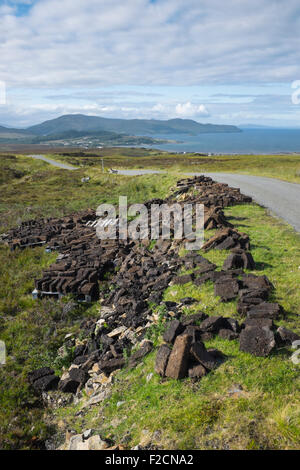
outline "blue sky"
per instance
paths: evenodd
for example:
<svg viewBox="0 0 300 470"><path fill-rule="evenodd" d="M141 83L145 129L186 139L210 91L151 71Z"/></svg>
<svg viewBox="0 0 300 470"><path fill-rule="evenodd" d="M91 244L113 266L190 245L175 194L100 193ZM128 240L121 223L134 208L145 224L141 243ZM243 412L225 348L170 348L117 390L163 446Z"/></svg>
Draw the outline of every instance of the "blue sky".
<svg viewBox="0 0 300 470"><path fill-rule="evenodd" d="M0 105L0 123L12 126L25 126L68 113L80 113L110 117L167 119L177 117L194 119L200 122L239 124L251 123L281 127L300 127L300 104L292 103L292 83L300 78L300 51L299 47L300 23L300 6L298 0L155 0L0 0L0 81L5 82L7 93L6 104Z"/></svg>

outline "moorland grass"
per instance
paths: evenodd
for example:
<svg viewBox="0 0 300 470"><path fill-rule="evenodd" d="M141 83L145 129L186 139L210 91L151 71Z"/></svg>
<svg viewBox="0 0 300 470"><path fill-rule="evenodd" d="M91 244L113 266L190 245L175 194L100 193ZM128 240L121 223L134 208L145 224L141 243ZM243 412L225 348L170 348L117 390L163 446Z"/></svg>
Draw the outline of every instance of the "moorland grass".
<svg viewBox="0 0 300 470"><path fill-rule="evenodd" d="M291 350L285 347L267 358L257 358L239 351L238 342L215 338L206 344L210 347L217 347L229 357L220 367L196 384L187 379L182 381L163 380L155 374L147 383L146 376L154 371L155 351L148 356L141 365L132 371L124 370L117 374L112 396L103 406L96 405L78 417L76 413L81 405L66 407L54 413L51 420L29 388L26 377L29 370L46 365L53 366L58 373L69 363L57 362L57 349L62 345L65 334L71 332L79 334L81 319L98 316L99 303L73 309L65 314L63 306L69 297L60 302L45 299L33 302L31 296L34 280L56 257L40 248L11 252L6 247L0 246L0 338L6 342L8 353L7 365L0 369L0 448L28 448L41 447L44 439L63 421L65 427L80 431L89 428L98 429L102 437L110 437L119 443L128 431L126 446L131 447L139 443L144 430L150 433L157 431L156 438L158 447L184 449L194 448L271 449L296 449L299 443L299 366L293 365L289 358ZM153 175L136 178L103 174L97 165L71 172L54 168L46 163L19 156L15 159L0 159L8 178L0 183L1 199L0 212L1 232L28 218L63 215L76 210L95 207L102 202L117 203L119 195L127 195L129 202L141 202L154 197L164 197L176 180L176 175ZM299 292L300 258L299 236L288 226L268 215L264 209L252 204L227 208L226 213L237 228L249 234L258 274L266 274L275 286L273 300L281 303L287 312L287 317L278 323L299 332L300 296ZM169 287L165 293L165 300L177 300L190 295L200 301L191 308L192 312L202 310L209 314L219 314L236 317L236 302L222 303L214 297L212 284L208 283L200 288L190 285ZM161 322L150 333L157 347L162 340L161 335L165 325L162 312ZM212 251L204 255L221 267L227 253ZM91 183L81 184L81 177L88 172L92 176ZM240 394L229 393L237 383L243 388ZM25 174L13 174L15 168ZM118 401L126 401L121 407L117 407Z"/></svg>

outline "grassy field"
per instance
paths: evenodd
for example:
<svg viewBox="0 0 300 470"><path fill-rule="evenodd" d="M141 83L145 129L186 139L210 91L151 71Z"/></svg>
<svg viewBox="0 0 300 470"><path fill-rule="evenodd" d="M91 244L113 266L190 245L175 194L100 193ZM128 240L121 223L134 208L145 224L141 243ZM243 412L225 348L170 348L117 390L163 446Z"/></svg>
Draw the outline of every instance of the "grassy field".
<svg viewBox="0 0 300 470"><path fill-rule="evenodd" d="M259 358L240 352L236 341L229 342L217 338L206 344L222 350L229 358L220 367L199 382L163 380L155 374L150 381L146 381L147 375L153 372L155 352L151 353L139 367L132 371L123 370L118 374L111 399L102 406L97 405L80 416L75 415L80 405L61 408L51 418L47 417L39 401L28 388L25 374L33 368L51 364L59 372L65 364L56 359L56 353L66 333L79 331L80 322L87 317L96 317L99 306L97 302L89 307L75 307L68 313L64 308L68 298L58 302L47 300L32 301L31 294L35 278L39 276L44 268L53 262L55 255L45 253L42 248L12 252L0 245L0 338L6 342L8 353L8 364L0 369L0 448L38 448L44 438L60 426L61 431L70 428L79 431L90 428L99 430L101 435L119 443L127 432L126 446L131 447L155 433L153 440L159 447L185 449L191 448L212 449L299 449L300 418L299 369L289 359L291 352L288 348L281 349L267 358ZM0 207L0 233L15 225L21 220L48 215L63 215L75 210L96 206L102 202L117 202L119 195L127 195L129 202L141 202L147 199L165 196L178 177L176 173L135 178L102 174L99 162L74 172L54 168L43 162L19 156L15 158L0 157L1 175L6 174L0 181L1 200ZM279 323L300 333L300 295L299 291L300 271L300 238L290 227L272 218L261 208L254 204L238 206L226 209L226 213L237 228L249 234L258 274L266 274L275 286L274 299L283 305L287 312L287 318ZM236 317L235 301L223 305L214 297L212 284L208 283L200 288L190 285L169 287L165 293L165 300L176 300L191 295L199 300L191 310ZM227 253L212 252L204 255L220 267ZM160 345L164 322L151 332L156 346ZM93 176L89 184L81 184L81 177L87 174ZM243 388L240 394L230 392L236 384ZM119 401L126 402L117 407Z"/></svg>
<svg viewBox="0 0 300 470"><path fill-rule="evenodd" d="M63 419L67 426L78 431L92 427L99 430L102 435L120 442L126 433L129 447L136 445L147 436L161 448L184 449L296 449L300 442L300 421L299 366L293 365L289 359L292 351L288 348L281 349L268 358L259 358L239 351L238 341L229 341L216 338L206 343L206 347L216 347L227 355L227 359L219 368L195 384L188 379L181 381L160 378L156 373L148 383L146 377L154 371L155 352L150 354L141 366L132 371L123 371L118 374L112 397L103 407L95 406L84 417L75 418L75 413L79 408L71 407L59 411L58 418ZM300 270L300 240L293 230L269 217L263 209L255 205L230 207L226 212L235 226L248 233L252 241L252 252L258 266L257 275L266 274L276 287L273 299L281 303L287 311L287 318L277 323L300 332L300 296L299 292ZM214 297L212 282L200 287L189 284L169 287L165 293L165 300L179 301L182 297L191 296L199 300L195 307L190 308L190 312L203 311L210 315L225 315L240 319L236 311L236 301L224 304ZM228 253L215 251L204 255L220 267ZM157 331L153 331L152 339L159 346L164 325L159 325ZM231 391L239 385L243 390L238 394ZM124 402L121 407L116 406L118 402Z"/></svg>
<svg viewBox="0 0 300 470"><path fill-rule="evenodd" d="M52 154L53 158L75 165L86 167L100 167L102 157L106 169L111 167L116 168L147 168L162 169L172 173L191 172L220 172L237 173L271 177L293 182L300 183L300 155L234 155L212 156L200 156L196 154L174 154L155 150L135 149L121 149L103 149L92 152L86 152L91 157L75 157L76 153L71 156L62 156L62 154Z"/></svg>

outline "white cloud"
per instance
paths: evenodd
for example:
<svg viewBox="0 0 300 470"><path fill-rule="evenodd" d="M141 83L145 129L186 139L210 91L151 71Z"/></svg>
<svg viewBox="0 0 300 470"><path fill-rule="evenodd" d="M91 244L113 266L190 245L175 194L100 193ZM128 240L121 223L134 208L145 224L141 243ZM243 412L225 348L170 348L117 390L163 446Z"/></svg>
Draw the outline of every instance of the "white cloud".
<svg viewBox="0 0 300 470"><path fill-rule="evenodd" d="M285 83L300 79L300 50L297 46L300 28L299 0L200 0L126 0L0 0L0 80L6 81L8 95L16 90L28 90L28 100L15 99L13 105L0 110L2 114L13 116L13 112L32 113L32 119L52 117L63 112L83 112L128 117L193 117L205 120L208 113L205 103L214 122L219 115L233 116L236 110L233 102L213 107L209 100L193 99L193 93L168 100L164 97L146 99L138 104L133 100L126 102L120 97L118 89L124 86L147 86L154 91L160 87L178 86L182 87L210 85L214 86L225 85ZM58 100L52 99L52 107L47 103L43 103L44 90L55 89ZM92 92L99 87L109 87L111 95L98 100ZM40 93L33 104L30 100L30 95ZM72 92L73 99L62 96ZM83 104L84 94L91 96Z"/></svg>
<svg viewBox="0 0 300 470"><path fill-rule="evenodd" d="M187 102L185 103L178 103L176 106L176 114L183 117L207 116L209 115L208 111L207 110L203 104L199 105L192 104L191 102Z"/></svg>
<svg viewBox="0 0 300 470"><path fill-rule="evenodd" d="M158 0L154 3L149 0L62 0L36 0L27 14L20 16L6 5L2 9L0 21L0 78L8 81L10 85L26 86L30 87L129 84L138 85L197 85L205 83L224 83L285 81L299 79L300 50L295 45L295 39L299 36L300 18L297 0L246 0L242 2L214 0Z"/></svg>

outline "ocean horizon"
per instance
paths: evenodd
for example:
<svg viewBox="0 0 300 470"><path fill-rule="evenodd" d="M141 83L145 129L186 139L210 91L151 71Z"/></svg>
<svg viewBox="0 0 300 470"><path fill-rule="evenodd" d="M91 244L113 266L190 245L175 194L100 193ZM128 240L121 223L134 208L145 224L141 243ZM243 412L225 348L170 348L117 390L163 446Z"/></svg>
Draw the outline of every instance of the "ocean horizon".
<svg viewBox="0 0 300 470"><path fill-rule="evenodd" d="M222 154L271 154L300 153L300 129L275 129L242 129L242 132L234 133L218 133L193 135L181 134L164 134L150 135L155 138L176 141L167 143L148 145L144 145L141 147L152 148L173 152L192 152Z"/></svg>

